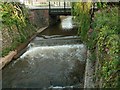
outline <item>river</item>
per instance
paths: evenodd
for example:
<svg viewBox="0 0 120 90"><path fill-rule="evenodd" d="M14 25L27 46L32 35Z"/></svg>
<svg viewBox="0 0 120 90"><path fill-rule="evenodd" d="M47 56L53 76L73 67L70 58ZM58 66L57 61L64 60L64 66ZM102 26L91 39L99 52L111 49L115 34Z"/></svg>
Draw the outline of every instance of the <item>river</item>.
<svg viewBox="0 0 120 90"><path fill-rule="evenodd" d="M83 88L84 82L85 63L86 59L86 48L81 42L78 36L77 35L77 29L75 25L73 23L72 17L70 16L64 19L60 22L53 26L48 28L39 34L37 36L34 40L31 41L27 48L28 48L27 51L16 60L13 61L2 70L2 87L5 88L40 88L43 90L59 90L57 89L61 90L64 88Z"/></svg>

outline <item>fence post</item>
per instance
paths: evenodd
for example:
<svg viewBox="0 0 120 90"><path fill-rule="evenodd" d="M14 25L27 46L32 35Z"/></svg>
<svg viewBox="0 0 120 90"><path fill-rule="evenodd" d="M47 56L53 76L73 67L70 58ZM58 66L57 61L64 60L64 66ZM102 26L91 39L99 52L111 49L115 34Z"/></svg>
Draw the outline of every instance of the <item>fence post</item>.
<svg viewBox="0 0 120 90"><path fill-rule="evenodd" d="M49 2L49 15L50 13L50 0Z"/></svg>
<svg viewBox="0 0 120 90"><path fill-rule="evenodd" d="M65 7L66 3L65 5L65 0L64 1L64 14L66 11L65 12Z"/></svg>

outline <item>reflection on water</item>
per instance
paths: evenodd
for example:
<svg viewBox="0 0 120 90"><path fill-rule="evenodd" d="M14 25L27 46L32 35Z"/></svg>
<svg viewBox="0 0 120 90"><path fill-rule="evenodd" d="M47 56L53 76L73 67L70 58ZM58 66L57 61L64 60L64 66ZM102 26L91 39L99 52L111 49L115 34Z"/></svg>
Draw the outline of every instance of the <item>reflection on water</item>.
<svg viewBox="0 0 120 90"><path fill-rule="evenodd" d="M77 28L74 24L73 26L72 16L69 16L69 17L62 20L60 24L60 22L56 23L56 25L54 25L51 27L50 27L42 32L42 33L39 34L39 36L44 35L49 35L47 36L54 35L62 35L66 36L71 35L77 35Z"/></svg>
<svg viewBox="0 0 120 90"><path fill-rule="evenodd" d="M62 90L61 88L70 87L68 88L79 87L83 87L84 73L85 66L86 52L86 47L82 44L81 43L78 36L76 36L76 34L77 30L75 29L69 28L69 30L64 30L59 28L58 25L61 25L62 23L60 24L56 24L56 26L51 27L47 29L41 33L32 41L30 43L28 46L28 50L19 58L11 63L6 67L4 68L2 72L3 78L3 88L47 88L43 90L51 90L51 88L55 89L56 88ZM67 22L72 19L71 18L71 17L68 19L66 19ZM63 24L66 25L68 24Z"/></svg>

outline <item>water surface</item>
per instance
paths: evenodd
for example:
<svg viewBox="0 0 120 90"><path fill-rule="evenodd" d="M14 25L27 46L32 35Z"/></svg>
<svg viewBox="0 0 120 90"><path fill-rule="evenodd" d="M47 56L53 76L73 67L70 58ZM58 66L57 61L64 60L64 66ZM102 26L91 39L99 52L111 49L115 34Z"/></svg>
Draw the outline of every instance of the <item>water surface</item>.
<svg viewBox="0 0 120 90"><path fill-rule="evenodd" d="M76 87L83 87L84 76L84 72L86 56L86 48L81 42L78 36L77 35L77 31L72 23L72 17L65 18L62 22L57 24L52 27L50 27L41 33L32 41L30 43L28 46L28 50L21 56L16 60L12 62L6 67L3 70L3 88L40 88L47 89L47 90L51 88L63 88L67 87L71 88Z"/></svg>

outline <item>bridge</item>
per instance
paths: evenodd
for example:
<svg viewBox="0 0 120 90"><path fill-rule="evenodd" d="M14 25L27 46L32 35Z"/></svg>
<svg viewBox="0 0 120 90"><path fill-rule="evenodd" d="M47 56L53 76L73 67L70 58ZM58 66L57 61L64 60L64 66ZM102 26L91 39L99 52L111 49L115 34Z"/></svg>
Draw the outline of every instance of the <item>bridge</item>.
<svg viewBox="0 0 120 90"><path fill-rule="evenodd" d="M71 15L71 3L69 2L48 2L47 6L29 6L27 7L31 10L49 10L49 15Z"/></svg>
<svg viewBox="0 0 120 90"><path fill-rule="evenodd" d="M48 25L52 25L59 21L60 19L61 14L62 16L71 15L71 3L69 2L54 2L50 1L52 2L48 1L46 5L36 6L35 5L27 6L30 11L30 16L31 18L30 19L33 24L38 27L40 27L47 24ZM40 24L44 23L43 24L43 25Z"/></svg>

